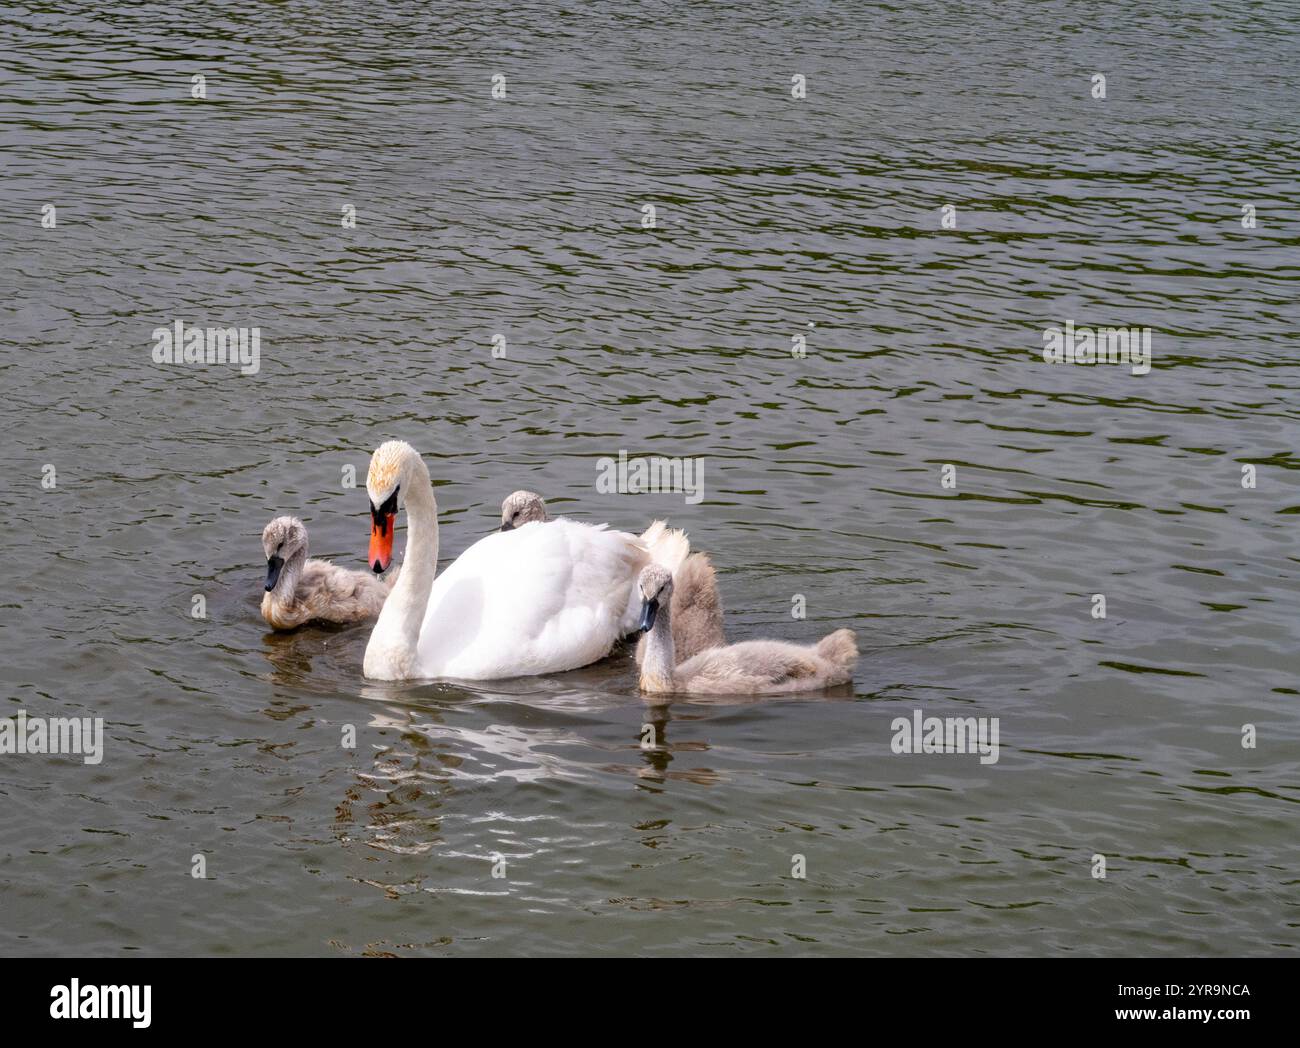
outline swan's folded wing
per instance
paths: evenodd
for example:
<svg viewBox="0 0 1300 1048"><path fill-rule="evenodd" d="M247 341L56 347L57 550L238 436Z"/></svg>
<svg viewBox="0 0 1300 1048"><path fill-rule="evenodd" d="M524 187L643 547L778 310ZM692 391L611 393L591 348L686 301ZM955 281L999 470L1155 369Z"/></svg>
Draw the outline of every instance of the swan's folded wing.
<svg viewBox="0 0 1300 1048"><path fill-rule="evenodd" d="M421 634L419 650L422 669L428 675L484 679L552 672L576 668L605 657L624 630L636 576L647 554L627 535L567 520L555 520L543 526L491 534L475 543L435 579Z"/></svg>

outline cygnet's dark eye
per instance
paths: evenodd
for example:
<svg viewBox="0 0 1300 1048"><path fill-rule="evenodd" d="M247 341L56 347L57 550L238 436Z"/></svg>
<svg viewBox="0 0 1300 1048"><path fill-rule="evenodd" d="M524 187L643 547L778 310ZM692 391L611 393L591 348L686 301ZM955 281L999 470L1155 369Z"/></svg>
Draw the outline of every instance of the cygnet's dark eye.
<svg viewBox="0 0 1300 1048"><path fill-rule="evenodd" d="M277 547L277 551L281 550L285 542L281 541Z"/></svg>

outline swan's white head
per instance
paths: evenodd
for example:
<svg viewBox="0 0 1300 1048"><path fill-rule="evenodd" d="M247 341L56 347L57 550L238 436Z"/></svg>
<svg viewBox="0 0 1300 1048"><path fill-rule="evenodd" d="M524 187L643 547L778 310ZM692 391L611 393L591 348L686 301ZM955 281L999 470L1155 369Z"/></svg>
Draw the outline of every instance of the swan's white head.
<svg viewBox="0 0 1300 1048"><path fill-rule="evenodd" d="M508 531L533 521L544 522L549 519L545 503L540 495L533 492L520 490L511 494L503 501L500 531Z"/></svg>
<svg viewBox="0 0 1300 1048"><path fill-rule="evenodd" d="M368 562L375 573L380 573L388 568L391 562L395 522L398 511L403 484L407 482L411 459L418 460L418 454L413 447L405 442L393 440L383 443L372 453L367 476L367 489L369 497L372 526Z"/></svg>
<svg viewBox="0 0 1300 1048"><path fill-rule="evenodd" d="M290 516L282 516L274 519L266 525L262 535L262 540L267 563L266 591L273 591L278 581L284 564L300 552L305 556L308 546L307 530L300 519Z"/></svg>
<svg viewBox="0 0 1300 1048"><path fill-rule="evenodd" d="M643 568L638 578L638 585L642 598L642 615L639 628L643 631L652 630L660 608L670 601L673 584L672 573L660 564L653 563Z"/></svg>

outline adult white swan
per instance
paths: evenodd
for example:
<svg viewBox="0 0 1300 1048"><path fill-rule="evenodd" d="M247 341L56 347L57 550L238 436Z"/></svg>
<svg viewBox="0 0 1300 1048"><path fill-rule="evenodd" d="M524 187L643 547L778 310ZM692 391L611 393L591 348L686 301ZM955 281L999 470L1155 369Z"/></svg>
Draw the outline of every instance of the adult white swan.
<svg viewBox="0 0 1300 1048"><path fill-rule="evenodd" d="M690 550L685 534L658 524L641 537L567 520L489 534L470 547L436 579L439 543L436 504L427 467L410 444L389 440L372 453L367 479L372 519L369 565L377 572L385 570L391 561L396 514L404 506L409 526L403 568L371 634L364 658L365 677L390 680L442 677L481 680L559 672L588 664L607 656L618 638L637 629L641 600L635 584L641 569L654 562L674 571Z"/></svg>

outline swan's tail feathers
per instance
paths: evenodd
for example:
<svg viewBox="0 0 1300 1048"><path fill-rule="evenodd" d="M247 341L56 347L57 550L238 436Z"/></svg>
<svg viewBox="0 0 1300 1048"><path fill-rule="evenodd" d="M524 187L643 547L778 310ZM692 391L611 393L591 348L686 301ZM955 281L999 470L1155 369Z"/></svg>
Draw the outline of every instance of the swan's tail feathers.
<svg viewBox="0 0 1300 1048"><path fill-rule="evenodd" d="M689 540L685 532L679 529L671 528L663 521L656 520L640 537L640 541L650 553L651 561L664 567L675 576L687 558L690 552Z"/></svg>
<svg viewBox="0 0 1300 1048"><path fill-rule="evenodd" d="M668 528L666 522L661 520L655 520L646 531L639 536L639 542L648 548L654 544L663 534Z"/></svg>
<svg viewBox="0 0 1300 1048"><path fill-rule="evenodd" d="M851 676L859 657L859 653L854 632L848 629L839 629L821 639L815 646L816 654L833 664L836 669L847 676Z"/></svg>

